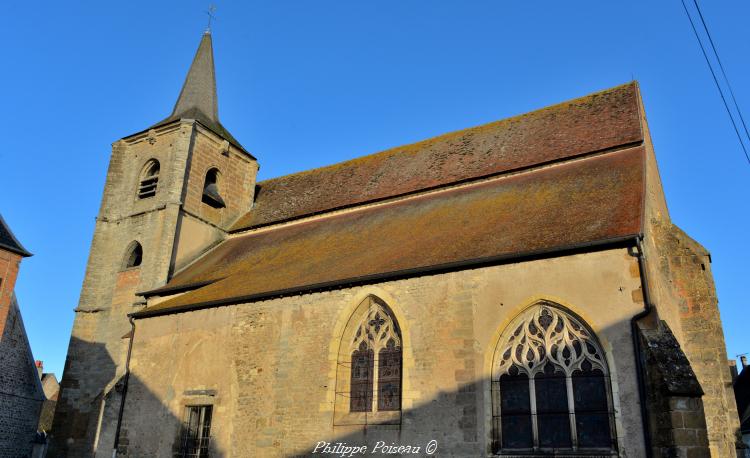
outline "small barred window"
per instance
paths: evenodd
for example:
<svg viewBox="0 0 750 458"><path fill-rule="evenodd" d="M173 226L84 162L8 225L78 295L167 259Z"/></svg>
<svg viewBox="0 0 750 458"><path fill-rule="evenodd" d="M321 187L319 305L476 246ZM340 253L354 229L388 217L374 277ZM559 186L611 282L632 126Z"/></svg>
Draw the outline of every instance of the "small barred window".
<svg viewBox="0 0 750 458"><path fill-rule="evenodd" d="M155 196L157 189L160 169L160 165L158 161L152 158L145 166L140 178L138 190L138 198L143 199Z"/></svg>
<svg viewBox="0 0 750 458"><path fill-rule="evenodd" d="M182 431L180 443L180 448L178 456L181 458L205 458L209 456L210 433L212 416L212 405L199 405L197 406L187 406L185 413L185 420L182 427Z"/></svg>

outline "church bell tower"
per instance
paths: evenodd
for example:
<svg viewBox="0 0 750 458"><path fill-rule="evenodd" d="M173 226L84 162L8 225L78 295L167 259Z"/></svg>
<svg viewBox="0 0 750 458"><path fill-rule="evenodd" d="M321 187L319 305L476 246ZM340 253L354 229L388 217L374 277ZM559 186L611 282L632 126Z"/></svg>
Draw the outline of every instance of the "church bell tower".
<svg viewBox="0 0 750 458"><path fill-rule="evenodd" d="M68 351L52 433L53 456L111 456L120 405L122 380L131 327L127 315L141 309L146 303L138 293L163 286L171 276L225 237L231 224L251 207L258 165L256 160L219 122L211 33L207 31L203 36L173 110L167 118L140 132L114 142L85 276Z"/></svg>

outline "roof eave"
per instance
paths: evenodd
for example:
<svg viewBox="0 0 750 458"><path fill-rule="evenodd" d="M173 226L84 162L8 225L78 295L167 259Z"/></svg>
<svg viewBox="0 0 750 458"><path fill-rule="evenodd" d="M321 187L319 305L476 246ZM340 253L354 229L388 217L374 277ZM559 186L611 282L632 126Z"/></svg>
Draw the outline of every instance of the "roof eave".
<svg viewBox="0 0 750 458"><path fill-rule="evenodd" d="M168 117L147 128L121 138L125 140L148 133L151 129L158 129L173 123L188 122L195 122L211 132L215 135L223 139L253 160L257 161L257 158L254 156L241 145L240 145L236 139L231 138L227 138L215 129L200 120L194 118Z"/></svg>
<svg viewBox="0 0 750 458"><path fill-rule="evenodd" d="M5 231L10 238L10 241L15 245L11 245L5 244L0 242L0 248L20 255L23 257L29 257L33 254L26 250L20 242L16 237L13 232L5 221L1 214L0 216L0 226L4 227Z"/></svg>
<svg viewBox="0 0 750 458"><path fill-rule="evenodd" d="M153 310L147 308L127 315L135 319L147 318L231 305L332 289L340 287L374 283L428 274L436 274L465 269L506 263L510 261L520 262L542 257L554 257L573 252L584 252L595 251L620 246L629 246L636 243L636 239L644 237L642 231L637 233L613 238L597 240L553 248L508 254L454 262L432 266L428 266L350 278L315 284L222 299ZM179 288L179 292L189 291L213 283L217 280L189 285Z"/></svg>
<svg viewBox="0 0 750 458"><path fill-rule="evenodd" d="M8 251L19 255L23 257L29 257L33 256L33 254L29 252L19 245L20 249L15 247L9 246L5 244L0 243L0 249Z"/></svg>

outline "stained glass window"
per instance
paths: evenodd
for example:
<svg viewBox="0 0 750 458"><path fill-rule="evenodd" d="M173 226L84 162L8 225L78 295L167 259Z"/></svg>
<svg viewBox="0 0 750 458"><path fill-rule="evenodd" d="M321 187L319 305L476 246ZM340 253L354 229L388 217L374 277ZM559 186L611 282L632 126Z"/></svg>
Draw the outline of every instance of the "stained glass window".
<svg viewBox="0 0 750 458"><path fill-rule="evenodd" d="M373 351L367 347L366 343L362 342L359 348L352 353L351 376L351 387L350 410L353 412L368 412L372 410L373 373L374 365Z"/></svg>
<svg viewBox="0 0 750 458"><path fill-rule="evenodd" d="M543 454L564 450L576 450L577 456L614 450L613 429L613 414L610 401L608 372L603 352L592 332L577 318L558 307L546 302L528 309L514 320L503 335L496 351L493 372L493 448L495 453L527 451Z"/></svg>
<svg viewBox="0 0 750 458"><path fill-rule="evenodd" d="M352 351L351 355L350 400L350 412L372 412L374 407L379 411L397 411L401 410L402 394L402 350L400 330L396 321L387 306L376 299L369 299L367 312L362 316L351 343Z"/></svg>
<svg viewBox="0 0 750 458"><path fill-rule="evenodd" d="M401 371L402 355L401 348L396 346L394 340L390 339L385 348L381 349L379 353L378 390L378 411L391 411L400 410L401 386Z"/></svg>

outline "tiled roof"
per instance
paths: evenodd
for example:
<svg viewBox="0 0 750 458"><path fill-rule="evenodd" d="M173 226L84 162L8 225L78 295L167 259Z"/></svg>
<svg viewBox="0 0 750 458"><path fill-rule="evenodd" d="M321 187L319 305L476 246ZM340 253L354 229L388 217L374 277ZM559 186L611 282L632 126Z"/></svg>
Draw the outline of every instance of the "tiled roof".
<svg viewBox="0 0 750 458"><path fill-rule="evenodd" d="M330 166L260 182L253 209L237 221L232 230L237 231L355 205L515 170L641 141L643 137L640 122L639 97L636 82L621 86L512 118L452 133Z"/></svg>
<svg viewBox="0 0 750 458"><path fill-rule="evenodd" d="M390 278L422 272L481 264L519 256L536 254L633 237L642 232L645 154L643 145L615 151L370 206L318 217L305 221L257 230L228 239L170 281L167 290L198 285L203 286L147 308L134 315L147 316L198 307L241 302L288 293L317 289L332 285Z"/></svg>
<svg viewBox="0 0 750 458"><path fill-rule="evenodd" d="M0 250L6 250L20 255L25 257L32 256L20 243L15 237L0 214Z"/></svg>

